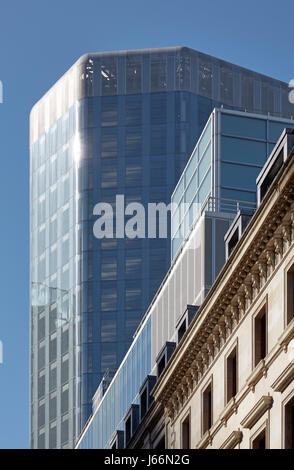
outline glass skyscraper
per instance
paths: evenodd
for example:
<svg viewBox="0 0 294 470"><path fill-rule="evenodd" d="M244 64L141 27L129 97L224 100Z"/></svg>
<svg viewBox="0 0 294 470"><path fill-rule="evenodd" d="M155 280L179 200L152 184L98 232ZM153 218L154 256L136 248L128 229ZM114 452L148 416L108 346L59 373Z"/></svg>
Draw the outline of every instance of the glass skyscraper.
<svg viewBox="0 0 294 470"><path fill-rule="evenodd" d="M93 215L93 207L102 200L115 206L116 194L123 194L127 202L169 202L172 192L213 108L219 106L287 117L294 115L293 105L289 104L287 84L264 76L186 48L167 48L153 50L87 54L80 58L32 109L30 120L31 250L31 447L36 448L72 447L91 413L92 397L104 374L113 375L131 342L133 334L170 264L170 239L96 239L93 234L93 226L97 217Z"/></svg>

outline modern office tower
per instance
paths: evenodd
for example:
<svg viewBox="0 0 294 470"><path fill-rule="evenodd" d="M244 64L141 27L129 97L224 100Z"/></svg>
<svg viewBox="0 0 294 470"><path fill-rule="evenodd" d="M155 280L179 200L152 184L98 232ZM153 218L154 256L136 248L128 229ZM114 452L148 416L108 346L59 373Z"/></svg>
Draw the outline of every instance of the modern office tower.
<svg viewBox="0 0 294 470"><path fill-rule="evenodd" d="M93 225L97 217L93 215L93 207L100 201L115 204L116 194L123 194L126 202L168 202L179 177L214 106L235 107L257 113L269 113L289 117L294 114L288 99L288 88L286 84L186 48L168 48L153 50L90 54L81 57L32 109L30 120L31 187L31 444L33 448L72 447L91 413L91 399L104 374L113 375L132 340L132 336L169 266L170 260L170 239L136 239L118 238L97 240L93 234Z"/></svg>
<svg viewBox="0 0 294 470"><path fill-rule="evenodd" d="M226 192L222 198L215 198L218 188L222 188L226 181L226 173L215 181L212 177L209 184L205 184L205 192L196 205L197 211L193 212L190 228L183 237L179 233L172 242L180 240L171 266L150 305L137 331L132 345L121 363L115 376L104 394L94 396L92 416L79 439L77 448L98 448L111 447L121 433L126 431L126 423L128 419L139 422L138 413L142 389L151 375L151 380L160 374L162 360L165 365L180 338L197 311L196 306L201 306L207 294L225 263L225 247L224 236L239 209L252 216L256 206L256 178L260 172L260 168L254 167L254 171L246 176L246 188L240 186L241 200L229 198ZM276 131L276 141L281 128L289 125L294 127L294 122L260 115L257 120L256 114L227 111L215 109L210 117L181 177L179 184L184 179L189 185L177 186L182 188L182 195L178 200L179 206L184 199L187 204L183 219L188 216L191 206L189 201L194 201L196 195L200 193L205 175L195 181L191 190L188 182L194 178L193 171L202 171L198 168L194 168L196 154L200 165L214 139L211 122L217 117L219 123L218 130L226 131L226 137L235 144L219 146L218 163L229 162L244 173L252 158L262 167L266 161L267 156L263 145L255 147L248 134L248 129L265 127ZM272 150L273 133L260 134L266 149ZM249 160L244 159L244 148L250 148L248 155ZM247 190L250 195L246 201L244 194ZM127 445L128 439L124 433L124 444ZM208 173L210 164L205 164ZM172 197L178 192L177 188ZM179 217L178 224L182 224Z"/></svg>
<svg viewBox="0 0 294 470"><path fill-rule="evenodd" d="M275 145L283 129L294 127L294 121L273 117L229 110L223 109L214 109L184 170L171 197L171 202L175 204L176 210L172 210L172 225L171 234L172 246L171 250L173 259L193 226L194 219L198 216L197 205L200 210L207 198L207 203L216 206L212 209L229 213L231 205L235 210L235 201L239 201L239 207L248 207L248 203L256 203L256 185L255 180Z"/></svg>

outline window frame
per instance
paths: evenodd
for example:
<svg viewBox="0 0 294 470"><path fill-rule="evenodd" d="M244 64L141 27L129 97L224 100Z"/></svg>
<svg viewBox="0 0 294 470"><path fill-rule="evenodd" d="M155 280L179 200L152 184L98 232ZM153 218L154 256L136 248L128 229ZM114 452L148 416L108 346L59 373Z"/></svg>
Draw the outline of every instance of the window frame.
<svg viewBox="0 0 294 470"><path fill-rule="evenodd" d="M236 339L229 349L225 356L225 361L224 368L225 366L224 383L224 405L226 406L230 401L233 397L237 395L239 388L239 355L238 338L236 338ZM231 397L228 400L228 361L235 349L236 353L236 394Z"/></svg>
<svg viewBox="0 0 294 470"><path fill-rule="evenodd" d="M255 310L256 310L254 314L252 316L252 370L253 370L258 366L262 359L265 359L268 353L268 297L267 293L264 299L259 303ZM264 358L261 358L257 363L256 360L256 335L256 321L261 314L261 313L264 308L265 310L266 329L265 348L265 354Z"/></svg>
<svg viewBox="0 0 294 470"><path fill-rule="evenodd" d="M203 436L210 430L213 425L213 375L211 375L204 385L201 390L201 435ZM204 430L204 397L205 393L210 386L211 390L211 426Z"/></svg>

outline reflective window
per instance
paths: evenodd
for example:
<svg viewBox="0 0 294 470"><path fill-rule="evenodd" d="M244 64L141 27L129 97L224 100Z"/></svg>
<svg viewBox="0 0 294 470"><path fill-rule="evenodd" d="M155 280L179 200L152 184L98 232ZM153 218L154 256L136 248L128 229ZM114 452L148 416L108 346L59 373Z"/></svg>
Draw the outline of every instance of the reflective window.
<svg viewBox="0 0 294 470"><path fill-rule="evenodd" d="M114 126L118 125L118 103L116 98L102 98L101 103L101 125L102 127L109 126Z"/></svg>
<svg viewBox="0 0 294 470"><path fill-rule="evenodd" d="M142 152L142 131L141 127L136 127L138 128L128 128L126 131L126 135L125 152L126 156L140 156Z"/></svg>
<svg viewBox="0 0 294 470"><path fill-rule="evenodd" d="M150 168L150 184L153 186L163 186L167 184L167 177L166 158L162 159L157 157L151 157Z"/></svg>
<svg viewBox="0 0 294 470"><path fill-rule="evenodd" d="M116 157L117 155L118 150L117 133L117 128L102 128L101 133L101 157Z"/></svg>
<svg viewBox="0 0 294 470"><path fill-rule="evenodd" d="M142 294L141 283L129 281L127 283L126 281L125 300L125 309L130 310L140 310L142 307Z"/></svg>
<svg viewBox="0 0 294 470"><path fill-rule="evenodd" d="M125 341L131 342L133 338L134 333L138 326L140 322L140 318L127 318L125 322Z"/></svg>
<svg viewBox="0 0 294 470"><path fill-rule="evenodd" d="M210 97L212 94L212 64L209 62L202 60L200 60L199 64L198 73L199 93Z"/></svg>
<svg viewBox="0 0 294 470"><path fill-rule="evenodd" d="M211 145L210 143L200 161L199 166L199 182L201 182L203 177L205 174L208 168L211 164Z"/></svg>
<svg viewBox="0 0 294 470"><path fill-rule="evenodd" d="M221 150L222 160L235 162L239 162L253 164L261 166L265 163L267 156L267 147L266 143L235 138L230 138L222 135L221 140Z"/></svg>
<svg viewBox="0 0 294 470"><path fill-rule="evenodd" d="M223 186L231 187L239 189L253 189L257 186L255 182L261 168L249 166L243 165L237 165L223 162L221 165L221 174L222 182Z"/></svg>
<svg viewBox="0 0 294 470"><path fill-rule="evenodd" d="M208 123L204 132L199 141L198 147L199 155L199 161L202 157L203 153L204 153L211 138L211 133L212 123L211 118L209 122L210 123Z"/></svg>
<svg viewBox="0 0 294 470"><path fill-rule="evenodd" d="M152 54L151 59L151 91L159 91L165 89L166 89L167 85L166 80L166 59L164 56L160 55Z"/></svg>
<svg viewBox="0 0 294 470"><path fill-rule="evenodd" d="M141 62L141 56L140 56L131 55L126 57L126 92L129 93L140 93L141 91L141 71L142 67Z"/></svg>
<svg viewBox="0 0 294 470"><path fill-rule="evenodd" d="M116 163L117 165L116 160L111 159L104 161L102 161L101 166L101 188L105 189L106 188L113 188L117 187L118 169L117 171Z"/></svg>
<svg viewBox="0 0 294 470"><path fill-rule="evenodd" d="M233 100L233 74L232 69L224 65L223 64L220 68L220 98L223 103L228 104L232 104Z"/></svg>
<svg viewBox="0 0 294 470"><path fill-rule="evenodd" d="M234 200L241 201L256 202L256 191L248 192L250 191L241 191L233 189L229 189L221 188L221 198L229 199Z"/></svg>
<svg viewBox="0 0 294 470"><path fill-rule="evenodd" d="M135 159L137 161L126 159L125 178L125 185L128 186L141 186L142 182L142 167L141 160Z"/></svg>
<svg viewBox="0 0 294 470"><path fill-rule="evenodd" d="M115 319L107 319L101 321L101 341L104 342L116 342L117 340L117 320Z"/></svg>
<svg viewBox="0 0 294 470"><path fill-rule="evenodd" d="M185 155L187 152L187 131L185 128L181 128L177 127L175 131L175 152L178 154L184 153Z"/></svg>
<svg viewBox="0 0 294 470"><path fill-rule="evenodd" d="M140 279L142 276L142 257L141 252L134 251L136 252L130 254L126 254L125 263L125 274L127 279Z"/></svg>
<svg viewBox="0 0 294 470"><path fill-rule="evenodd" d="M104 280L115 280L117 277L117 258L115 257L108 257L106 258L102 258L101 265L101 279Z"/></svg>
<svg viewBox="0 0 294 470"><path fill-rule="evenodd" d="M184 93L177 93L175 99L175 120L178 122L187 122L190 116L189 114L190 100L188 95Z"/></svg>
<svg viewBox="0 0 294 470"><path fill-rule="evenodd" d="M209 170L204 179L199 189L198 198L200 206L202 206L202 205L208 196L210 192L211 188L211 170Z"/></svg>
<svg viewBox="0 0 294 470"><path fill-rule="evenodd" d="M262 140L266 140L266 121L261 119L257 119L241 117L231 115L223 113L221 119L221 125L222 133L230 135L237 136L249 137L258 139Z"/></svg>
<svg viewBox="0 0 294 470"><path fill-rule="evenodd" d="M111 343L107 344L103 344L101 348L101 372L104 373L108 370L113 371L116 369L117 365L117 361L115 345Z"/></svg>
<svg viewBox="0 0 294 470"><path fill-rule="evenodd" d="M162 124L166 122L167 118L167 94L165 93L161 93L157 94L151 94L150 101L150 120L152 124Z"/></svg>
<svg viewBox="0 0 294 470"><path fill-rule="evenodd" d="M177 54L176 59L176 88L179 89L190 89L190 56L185 54Z"/></svg>
<svg viewBox="0 0 294 470"><path fill-rule="evenodd" d="M254 108L254 92L253 77L245 73L244 73L242 77L242 106L247 110L253 110Z"/></svg>
<svg viewBox="0 0 294 470"><path fill-rule="evenodd" d="M149 265L150 278L154 280L157 279L157 280L161 280L164 276L166 274L167 268L167 254L165 250L151 250Z"/></svg>
<svg viewBox="0 0 294 470"><path fill-rule="evenodd" d="M289 128L294 127L294 122L293 125L289 124L281 123L270 121L269 121L268 125L269 133L269 137L268 135L269 140L273 142L277 142L285 127Z"/></svg>
<svg viewBox="0 0 294 470"><path fill-rule="evenodd" d="M151 131L151 139L150 146L151 154L154 155L162 155L166 153L167 142L166 127L161 127L163 128L152 128Z"/></svg>
<svg viewBox="0 0 294 470"><path fill-rule="evenodd" d="M101 310L104 311L115 311L117 308L117 288L116 283L107 283L107 285L105 285L101 286Z"/></svg>
<svg viewBox="0 0 294 470"><path fill-rule="evenodd" d="M117 69L116 58L109 57L102 60L101 67L101 89L102 95L113 95L117 93Z"/></svg>
<svg viewBox="0 0 294 470"><path fill-rule="evenodd" d="M127 96L125 97L126 101L125 108L126 109L125 114L126 112L125 119L126 125L134 126L135 125L140 125L142 121L142 97L140 96Z"/></svg>

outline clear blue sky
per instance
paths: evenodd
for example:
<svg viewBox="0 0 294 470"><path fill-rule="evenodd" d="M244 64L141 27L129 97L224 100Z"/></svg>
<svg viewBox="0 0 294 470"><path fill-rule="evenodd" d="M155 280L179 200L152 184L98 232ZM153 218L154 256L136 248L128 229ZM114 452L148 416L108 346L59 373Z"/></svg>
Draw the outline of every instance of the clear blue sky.
<svg viewBox="0 0 294 470"><path fill-rule="evenodd" d="M187 46L285 81L294 78L293 47L293 0L274 1L270 0L184 0L180 1L170 0L103 0L2 0L0 6L0 78L4 86L4 103L0 105L0 174L1 242L0 287L1 297L0 320L0 338L4 346L4 362L0 367L0 448L29 447L29 228L29 172L28 123L30 108L53 83L85 52L89 52L171 46Z"/></svg>

